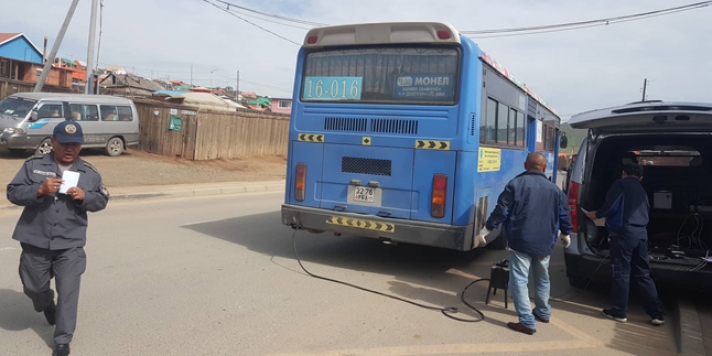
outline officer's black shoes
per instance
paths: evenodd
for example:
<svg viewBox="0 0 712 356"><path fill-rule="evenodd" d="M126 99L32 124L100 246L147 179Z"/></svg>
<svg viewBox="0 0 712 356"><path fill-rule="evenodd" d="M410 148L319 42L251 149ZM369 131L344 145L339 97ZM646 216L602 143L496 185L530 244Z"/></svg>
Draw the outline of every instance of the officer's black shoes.
<svg viewBox="0 0 712 356"><path fill-rule="evenodd" d="M66 356L70 355L70 349L69 344L57 344L54 350L53 355L54 356Z"/></svg>
<svg viewBox="0 0 712 356"><path fill-rule="evenodd" d="M56 306L53 300L50 305L44 310L44 314L48 323L51 325L55 325L56 319Z"/></svg>

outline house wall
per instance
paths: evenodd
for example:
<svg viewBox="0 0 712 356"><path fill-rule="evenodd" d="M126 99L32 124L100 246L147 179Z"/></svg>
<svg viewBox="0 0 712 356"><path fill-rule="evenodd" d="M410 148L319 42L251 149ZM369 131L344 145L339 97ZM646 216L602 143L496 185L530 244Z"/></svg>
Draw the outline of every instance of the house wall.
<svg viewBox="0 0 712 356"><path fill-rule="evenodd" d="M291 107L292 100L290 99L272 99L271 102L271 108L272 112L276 113L287 114L291 114ZM289 108L283 108L279 106L279 101L283 102L287 102L291 103Z"/></svg>
<svg viewBox="0 0 712 356"><path fill-rule="evenodd" d="M0 46L0 57L4 57L24 61L35 63L42 64L42 55L35 50L32 45L29 44L24 37L21 36Z"/></svg>
<svg viewBox="0 0 712 356"><path fill-rule="evenodd" d="M45 81L45 85L60 86L70 88L72 87L72 75L70 71L58 68L50 68L50 72ZM21 65L25 66L24 75L20 80L31 83L37 83L39 79L37 71L44 68L40 65L22 63Z"/></svg>

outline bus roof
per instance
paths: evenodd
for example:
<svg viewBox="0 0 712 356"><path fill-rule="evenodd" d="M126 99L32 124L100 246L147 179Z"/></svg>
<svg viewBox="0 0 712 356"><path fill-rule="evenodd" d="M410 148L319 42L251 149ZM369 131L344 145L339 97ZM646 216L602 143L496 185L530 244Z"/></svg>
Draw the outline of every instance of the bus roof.
<svg viewBox="0 0 712 356"><path fill-rule="evenodd" d="M386 23L373 23L351 24L316 28L309 31L305 36L303 46L307 48L344 45L363 45L409 43L445 43L456 44L460 43L459 32L452 26L446 23L434 22L390 22Z"/></svg>
<svg viewBox="0 0 712 356"><path fill-rule="evenodd" d="M303 48L318 48L328 46L369 45L415 43L448 44L461 44L460 33L451 24L443 22L384 22L382 23L363 23L321 27L310 30L304 37ZM535 93L528 89L526 85L517 79L505 68L491 57L483 52L480 58L525 92L554 115L558 117L557 113L542 99Z"/></svg>

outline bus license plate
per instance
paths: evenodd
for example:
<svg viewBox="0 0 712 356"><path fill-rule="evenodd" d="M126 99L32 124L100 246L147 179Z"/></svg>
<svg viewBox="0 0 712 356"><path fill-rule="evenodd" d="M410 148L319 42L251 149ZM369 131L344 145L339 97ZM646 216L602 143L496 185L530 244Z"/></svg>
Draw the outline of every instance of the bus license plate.
<svg viewBox="0 0 712 356"><path fill-rule="evenodd" d="M376 193L374 188L366 187L362 187L358 186L360 187L355 187L354 192L354 201L361 202L373 203L375 200L375 195Z"/></svg>

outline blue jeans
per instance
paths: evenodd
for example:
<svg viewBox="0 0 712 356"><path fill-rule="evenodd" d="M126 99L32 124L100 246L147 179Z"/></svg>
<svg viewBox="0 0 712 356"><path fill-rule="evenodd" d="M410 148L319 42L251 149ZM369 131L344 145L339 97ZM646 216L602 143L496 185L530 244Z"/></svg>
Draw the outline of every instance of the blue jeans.
<svg viewBox="0 0 712 356"><path fill-rule="evenodd" d="M532 329L536 330L536 321L532 311L528 288L529 274L530 268L534 277L535 295L535 303L537 315L544 320L548 320L551 316L551 307L549 303L550 293L549 265L550 257L533 257L523 253L511 251L510 256L510 276L508 289L511 293L514 305L519 318L520 323Z"/></svg>
<svg viewBox="0 0 712 356"><path fill-rule="evenodd" d="M623 236L612 236L610 247L611 266L613 277L611 294L612 312L617 317L626 318L629 295L631 274L638 285L642 304L647 314L653 318L662 316L662 306L657 293L656 287L651 275L648 256L648 241L637 237Z"/></svg>

